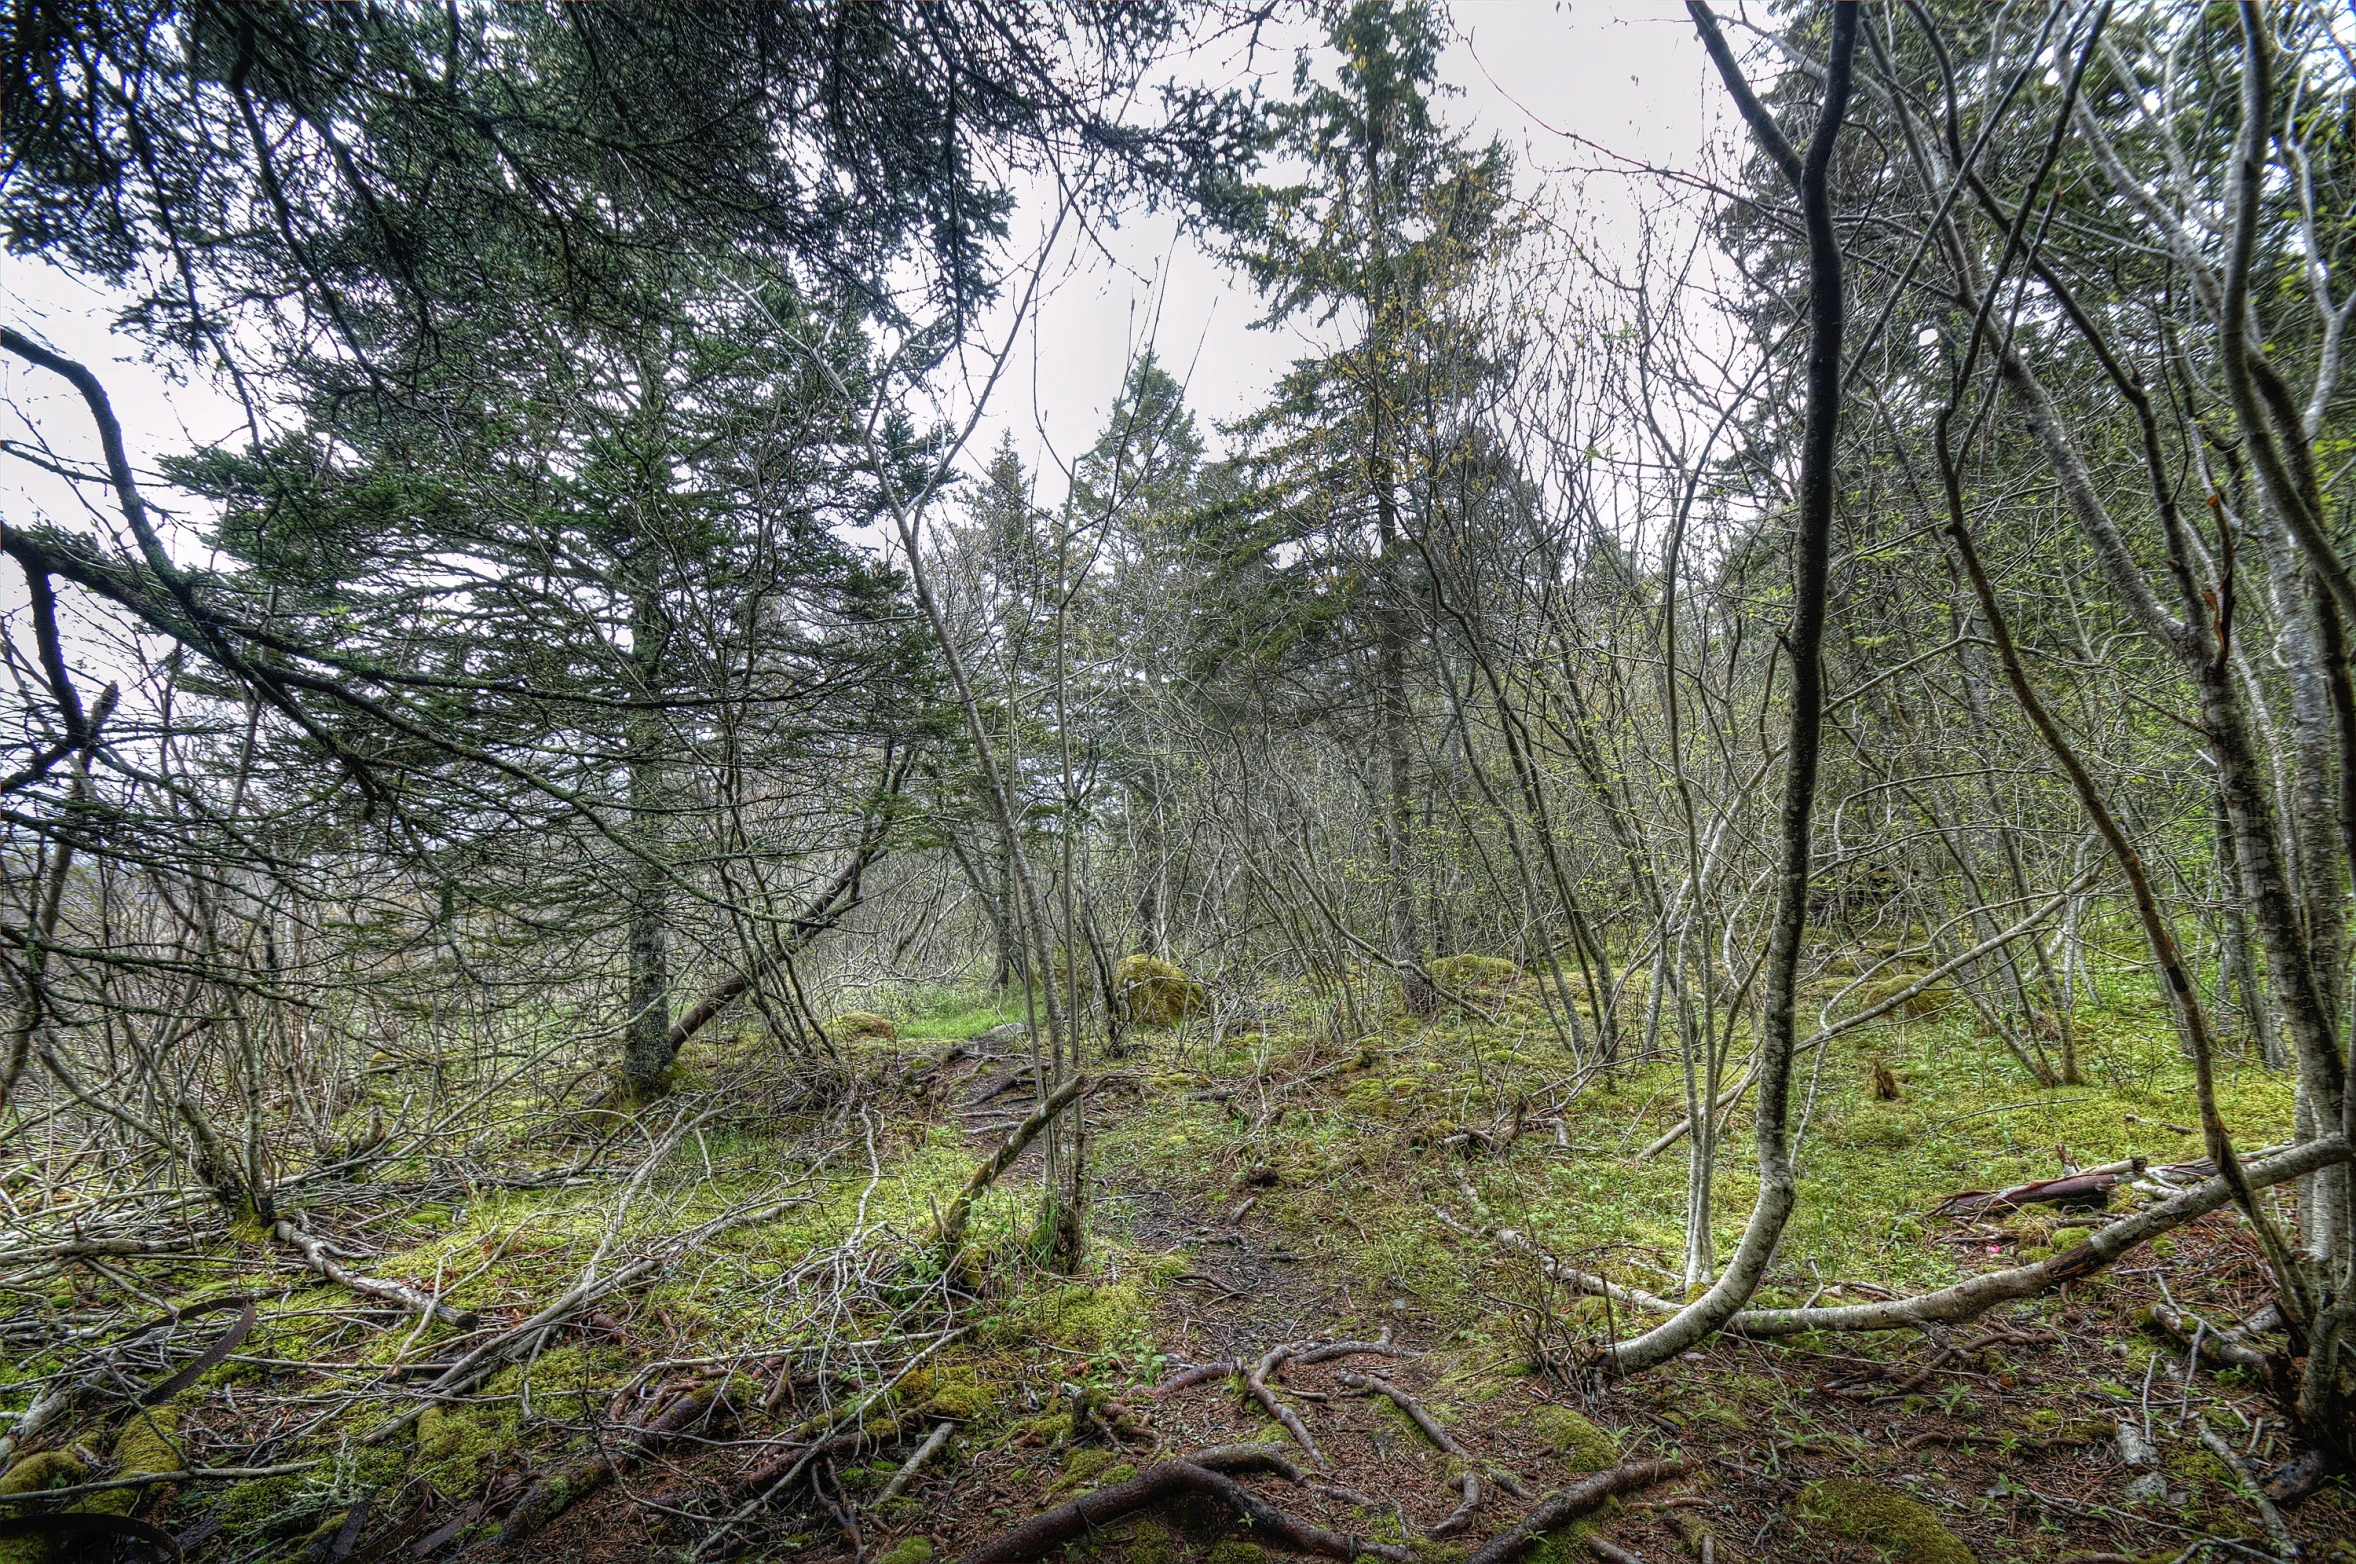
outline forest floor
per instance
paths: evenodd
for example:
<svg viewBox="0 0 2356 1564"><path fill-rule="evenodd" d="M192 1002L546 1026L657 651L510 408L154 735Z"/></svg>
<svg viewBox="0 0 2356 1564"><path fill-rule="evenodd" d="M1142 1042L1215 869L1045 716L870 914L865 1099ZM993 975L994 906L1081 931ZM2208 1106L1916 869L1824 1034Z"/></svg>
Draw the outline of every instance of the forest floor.
<svg viewBox="0 0 2356 1564"><path fill-rule="evenodd" d="M1003 1016L904 1014L901 1038L859 1045L853 1106L779 1105L773 1050L746 1042L706 1048L674 1100L617 1133L543 1126L453 1177L424 1158L380 1166L313 1197L307 1220L367 1258L354 1267L433 1291L480 1318L461 1329L369 1305L246 1233L193 1229L193 1250L51 1266L11 1285L5 1405L82 1359L64 1335L237 1288L263 1304L259 1331L150 1414L91 1397L38 1484L189 1468L252 1473L60 1501L136 1509L206 1561L725 1558L947 1562L1041 1511L1119 1484L1156 1459L1254 1441L1285 1452L1306 1480L1247 1485L1298 1519L1447 1561L1511 1525L1538 1499L1615 1462L1671 1457L1687 1468L1540 1542L1540 1564L1598 1557L1591 1536L1645 1560L2150 1561L2277 1557L2253 1497L2197 1437L2203 1421L2264 1471L2288 1454L2271 1401L2245 1370L2198 1368L2144 1313L2164 1301L2223 1330L2268 1301L2255 1245L2228 1210L2160 1240L2097 1277L1949 1330L1714 1342L1664 1369L1605 1387L1567 1364L1576 1338L1631 1325L1561 1291L1500 1226L1572 1264L1674 1295L1687 1174L1683 1145L1638 1155L1682 1116L1682 1073L1670 1061L1582 1077L1526 995L1494 994L1486 1017L1388 1024L1348 1040L1276 1002L1253 1025L1143 1033L1088 1100L1091 1252L1080 1275L1051 1275L1033 1261L1036 1147L977 1209L968 1263L941 1275L929 1218L1030 1101L1020 1042L961 1042ZM2198 1157L2188 1092L2150 1011L2128 1001L2077 1018L2093 1084L2038 1089L1950 1012L1865 1029L1824 1050L1802 1152L1802 1202L1761 1302L1792 1304L1928 1288L2073 1241L2087 1219L2040 1208L1979 1226L1933 1214L1940 1199L2136 1155L2164 1165ZM1091 1531L1068 1555L1137 1564L1253 1564L1259 1550L1231 1525L1181 1504ZM512 1340L552 1299L651 1260L454 1398L387 1432L470 1348ZM1339 1339L1389 1348L1277 1369L1267 1383L1319 1449L1314 1456L1226 1373L1157 1395L1183 1368ZM2281 1078L2244 1066L2224 1080L2225 1113L2245 1148L2284 1138L2290 1105ZM2356 1560L2356 1501L2341 1478L2288 1512L2305 1558ZM1747 1117L1737 1108L1713 1203L1721 1250L1748 1210ZM117 1378L157 1377L220 1328L213 1314L163 1356L118 1360ZM1445 1454L1364 1376L1384 1377L1443 1426L1461 1454ZM1481 1480L1479 1510L1443 1543L1425 1534L1460 1505L1466 1457ZM0 1542L0 1562L68 1556L39 1536ZM1898 1099L1873 1098L1874 1066L1895 1072ZM904 1462L938 1429L938 1453L903 1477ZM715 1218L740 1223L683 1244L674 1236ZM171 1446L138 1464L144 1426Z"/></svg>

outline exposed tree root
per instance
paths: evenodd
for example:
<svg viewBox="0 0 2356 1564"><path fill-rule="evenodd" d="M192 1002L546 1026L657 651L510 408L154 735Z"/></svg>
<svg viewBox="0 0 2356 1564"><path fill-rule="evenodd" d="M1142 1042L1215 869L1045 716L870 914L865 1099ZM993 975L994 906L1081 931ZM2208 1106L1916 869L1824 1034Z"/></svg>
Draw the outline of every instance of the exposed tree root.
<svg viewBox="0 0 2356 1564"><path fill-rule="evenodd" d="M1488 1541L1469 1555L1465 1564L1511 1564L1547 1533L1563 1527L1601 1507L1608 1499L1684 1475L1686 1468L1682 1462L1665 1460L1628 1463L1599 1472L1541 1502L1516 1526Z"/></svg>
<svg viewBox="0 0 2356 1564"><path fill-rule="evenodd" d="M1440 1450L1471 1468L1483 1464L1457 1441L1414 1396L1382 1376L1344 1372L1337 1377L1345 1385L1381 1395L1392 1401ZM1529 1489L1510 1473L1497 1470L1494 1474L1499 1486L1519 1498L1530 1498Z"/></svg>
<svg viewBox="0 0 2356 1564"><path fill-rule="evenodd" d="M1002 1532L964 1555L958 1564L1031 1564L1075 1540L1145 1510L1189 1494L1217 1499L1245 1523L1255 1543L1288 1551L1345 1560L1369 1556L1402 1564L1415 1558L1413 1550L1334 1532L1277 1511L1226 1473L1257 1468L1299 1483L1303 1475L1283 1456L1263 1445L1221 1446L1151 1467L1126 1482L1087 1494ZM1523 1521L1472 1552L1465 1564L1512 1564L1542 1536L1597 1509L1613 1497L1680 1476L1687 1468L1676 1460L1628 1463L1593 1475L1540 1503ZM1465 1501L1427 1534L1437 1539L1465 1529L1479 1509L1483 1493L1478 1477L1468 1470L1457 1481Z"/></svg>
<svg viewBox="0 0 2356 1564"><path fill-rule="evenodd" d="M1189 1460L1175 1460L1150 1467L1129 1481L1090 1493L1011 1528L966 1554L959 1564L1032 1564L1082 1536L1146 1509L1192 1493L1222 1502L1250 1528L1252 1539L1261 1545L1340 1560L1373 1557L1404 1564L1415 1557L1410 1549L1329 1531L1275 1509L1230 1477Z"/></svg>
<svg viewBox="0 0 2356 1564"><path fill-rule="evenodd" d="M1245 1373L1246 1388L1308 1454L1322 1472L1331 1472L1331 1465L1299 1416L1276 1396L1267 1381L1267 1376L1279 1370L1285 1361L1299 1350L1299 1343L1280 1345L1269 1350Z"/></svg>
<svg viewBox="0 0 2356 1564"><path fill-rule="evenodd" d="M1469 1469L1459 1475L1455 1484L1462 1494L1462 1502L1444 1519L1427 1529L1426 1536L1436 1540L1451 1536L1467 1527L1481 1506L1483 1492L1477 1475Z"/></svg>

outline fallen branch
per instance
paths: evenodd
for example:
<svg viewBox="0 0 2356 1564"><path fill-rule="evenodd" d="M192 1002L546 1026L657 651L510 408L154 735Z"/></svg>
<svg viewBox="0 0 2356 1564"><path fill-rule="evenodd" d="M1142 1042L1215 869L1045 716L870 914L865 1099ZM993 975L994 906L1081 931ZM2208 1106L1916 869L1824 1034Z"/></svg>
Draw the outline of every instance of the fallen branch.
<svg viewBox="0 0 2356 1564"><path fill-rule="evenodd" d="M2237 1333L2221 1331L2164 1302L2154 1302L2145 1311L2145 1324L2172 1338L2180 1348L2197 1349L2200 1360L2214 1368L2236 1367L2254 1371L2262 1377L2270 1375L2268 1355L2249 1344Z"/></svg>
<svg viewBox="0 0 2356 1564"><path fill-rule="evenodd" d="M1085 1074L1075 1074L1027 1116L994 1154L977 1166L967 1183L939 1217L936 1235L942 1246L953 1253L961 1244L973 1205L1048 1125L1089 1087Z"/></svg>
<svg viewBox="0 0 2356 1564"><path fill-rule="evenodd" d="M1745 1310L1733 1316L1724 1327L1729 1333L1755 1338L1790 1336L1813 1330L1883 1330L1968 1321L2001 1303L2032 1296L2096 1273L2145 1242L2226 1206L2234 1198L2222 1176L2215 1176L2092 1231L2085 1242L2041 1262L1982 1274L1936 1292L1857 1305ZM1649 1313L1674 1316L1681 1304L1562 1264L1518 1232L1501 1227L1488 1233L1496 1241L1534 1255L1545 1273L1582 1290ZM2351 1143L2336 1134L2304 1142L2268 1159L2243 1165L2247 1186L2254 1190L2295 1179L2351 1159Z"/></svg>
<svg viewBox="0 0 2356 1564"><path fill-rule="evenodd" d="M601 1298L630 1286L673 1261L680 1252L699 1248L732 1229L767 1221L808 1200L807 1195L799 1195L721 1215L672 1236L647 1255L600 1278L582 1281L530 1318L470 1350L425 1387L417 1404L372 1428L360 1437L363 1444L378 1444L411 1426L428 1408L450 1399L494 1371L505 1359L527 1350L563 1320Z"/></svg>
<svg viewBox="0 0 2356 1564"><path fill-rule="evenodd" d="M339 1263L328 1241L300 1227L290 1220L280 1219L273 1228L273 1236L298 1251L307 1265L324 1277L352 1291L391 1303L407 1312L423 1314L460 1329L473 1329L478 1322L475 1313L457 1310L421 1290L401 1283L353 1272Z"/></svg>
<svg viewBox="0 0 2356 1564"><path fill-rule="evenodd" d="M1410 1549L1332 1532L1279 1511L1226 1475L1189 1460L1175 1460L1150 1467L1126 1482L1090 1493L1008 1529L966 1554L959 1564L1032 1564L1078 1539L1140 1511L1191 1494L1223 1503L1249 1527L1252 1539L1260 1545L1342 1560L1372 1557L1403 1564L1415 1558Z"/></svg>
<svg viewBox="0 0 2356 1564"><path fill-rule="evenodd" d="M312 1469L324 1463L318 1459L258 1467L190 1468L169 1472L144 1472L0 1497L0 1505L64 1499L128 1488L201 1481L240 1481L289 1475Z"/></svg>
<svg viewBox="0 0 2356 1564"><path fill-rule="evenodd" d="M726 1377L678 1396L645 1424L624 1430L616 1446L558 1472L538 1477L512 1507L498 1537L498 1546L512 1547L582 1499L604 1487L626 1469L720 1410L731 1380Z"/></svg>
<svg viewBox="0 0 2356 1564"><path fill-rule="evenodd" d="M1614 1497L1684 1475L1687 1468L1681 1461L1665 1460L1628 1463L1596 1473L1541 1502L1519 1524L1472 1551L1465 1564L1512 1564L1546 1534L1562 1528L1597 1509Z"/></svg>
<svg viewBox="0 0 2356 1564"><path fill-rule="evenodd" d="M145 1239L129 1237L89 1237L0 1252L0 1270L8 1270L27 1265L70 1259L101 1257L152 1257L182 1253L197 1246L194 1238Z"/></svg>
<svg viewBox="0 0 2356 1564"><path fill-rule="evenodd" d="M1934 1216L1976 1216L2014 1211L2029 1204L2049 1204L2064 1209L2106 1209L2118 1176L2111 1172L2088 1172L2011 1187L1998 1192L1968 1191L1948 1197L1931 1210Z"/></svg>
<svg viewBox="0 0 2356 1564"><path fill-rule="evenodd" d="M868 1508L878 1511L901 1493L927 1461L945 1445L955 1426L953 1421L942 1421L936 1425L923 1443L901 1466Z"/></svg>
<svg viewBox="0 0 2356 1564"><path fill-rule="evenodd" d="M2240 1453L2210 1427L2204 1417L2196 1420L2199 1439L2224 1465L2256 1505L2276 1557L2296 1560L2299 1550L2278 1507L2267 1493L2259 1476Z"/></svg>

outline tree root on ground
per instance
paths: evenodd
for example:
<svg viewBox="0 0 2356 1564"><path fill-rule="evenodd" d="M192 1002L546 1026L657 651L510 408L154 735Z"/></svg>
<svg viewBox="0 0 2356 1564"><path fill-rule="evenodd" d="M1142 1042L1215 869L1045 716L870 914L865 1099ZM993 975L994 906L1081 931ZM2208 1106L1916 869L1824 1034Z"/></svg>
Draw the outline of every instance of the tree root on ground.
<svg viewBox="0 0 2356 1564"><path fill-rule="evenodd" d="M1472 1551L1465 1564L1513 1564L1546 1533L1559 1529L1597 1509L1613 1497L1683 1475L1687 1468L1677 1460L1631 1462L1596 1473L1541 1502L1519 1524Z"/></svg>
<svg viewBox="0 0 2356 1564"><path fill-rule="evenodd" d="M1075 1540L1141 1512L1191 1494L1220 1501L1249 1527L1252 1540L1262 1546L1346 1561L1366 1557L1404 1564L1416 1557L1412 1549L1335 1532L1277 1510L1215 1466L1237 1471L1252 1465L1298 1482L1301 1475L1281 1456L1263 1447L1228 1445L1150 1467L1128 1481L1090 1493L1034 1516L966 1553L958 1564L1033 1564ZM1615 1496L1682 1475L1687 1468L1676 1460L1629 1463L1591 1476L1543 1501L1519 1524L1474 1550L1465 1564L1512 1564L1544 1535L1590 1513ZM1468 1472L1460 1481L1467 1501L1431 1535L1469 1523L1480 1493L1478 1478Z"/></svg>
<svg viewBox="0 0 2356 1564"><path fill-rule="evenodd" d="M1337 1376L1343 1385L1387 1397L1444 1453L1463 1463L1469 1468L1484 1464L1450 1435L1414 1396L1382 1376L1344 1372ZM1530 1498L1529 1490L1512 1473L1493 1469L1493 1475L1499 1486L1518 1498Z"/></svg>

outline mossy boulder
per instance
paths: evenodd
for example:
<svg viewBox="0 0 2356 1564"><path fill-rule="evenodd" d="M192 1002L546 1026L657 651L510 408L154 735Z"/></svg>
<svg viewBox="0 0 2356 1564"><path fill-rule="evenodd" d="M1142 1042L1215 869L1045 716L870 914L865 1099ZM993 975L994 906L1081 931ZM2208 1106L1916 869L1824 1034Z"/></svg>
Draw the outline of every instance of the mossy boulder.
<svg viewBox="0 0 2356 1564"><path fill-rule="evenodd" d="M1921 980L1918 974L1901 973L1863 984L1850 994L1848 1004L1858 1010L1867 1009L1885 1002L1904 992ZM1953 990L1944 985L1934 984L1904 1001L1897 1008L1897 1014L1910 1019L1919 1019L1936 1015L1954 1000Z"/></svg>
<svg viewBox="0 0 2356 1564"><path fill-rule="evenodd" d="M1565 1407L1549 1405L1541 1408L1532 1420L1531 1427L1577 1472L1603 1471L1622 1460L1622 1450L1617 1440L1580 1413Z"/></svg>
<svg viewBox="0 0 2356 1564"><path fill-rule="evenodd" d="M1525 974L1518 965L1505 958L1468 954L1459 954L1436 959L1427 964L1427 970L1435 982L1447 989L1458 992L1507 988L1519 982Z"/></svg>
<svg viewBox="0 0 2356 1564"><path fill-rule="evenodd" d="M998 1404L996 1395L972 1366L954 1365L935 1369L921 1388L925 1411L933 1417L964 1421L976 1421L988 1417Z"/></svg>
<svg viewBox="0 0 2356 1564"><path fill-rule="evenodd" d="M1130 1021L1145 1025L1174 1026L1208 1008L1208 987L1172 962L1140 953L1125 956L1115 965L1114 987Z"/></svg>
<svg viewBox="0 0 2356 1564"><path fill-rule="evenodd" d="M899 1038L899 1029L893 1021L877 1013L865 1011L849 1011L835 1017L830 1028L838 1039L856 1041L893 1041Z"/></svg>
<svg viewBox="0 0 2356 1564"><path fill-rule="evenodd" d="M1794 1498L1794 1511L1802 1518L1841 1537L1876 1548L1889 1564L1977 1564L1969 1548L1923 1503L1876 1483L1857 1479L1833 1478L1809 1484Z"/></svg>

